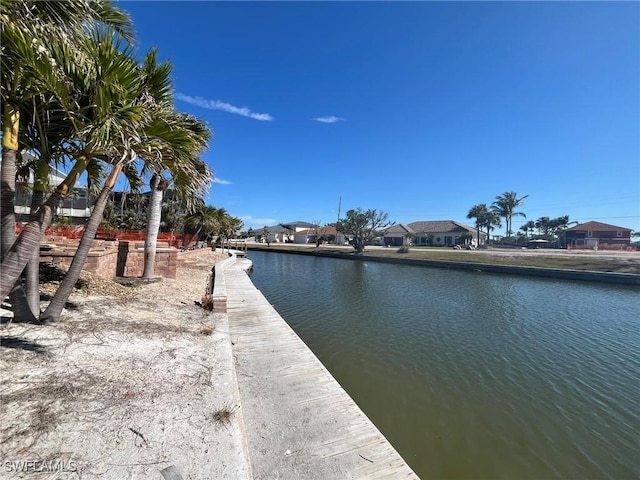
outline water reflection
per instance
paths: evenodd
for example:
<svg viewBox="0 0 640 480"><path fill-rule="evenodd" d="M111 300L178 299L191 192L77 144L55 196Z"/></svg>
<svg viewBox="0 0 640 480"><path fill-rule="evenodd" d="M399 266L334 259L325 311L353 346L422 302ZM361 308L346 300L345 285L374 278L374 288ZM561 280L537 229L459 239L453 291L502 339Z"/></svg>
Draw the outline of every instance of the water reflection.
<svg viewBox="0 0 640 480"><path fill-rule="evenodd" d="M640 478L638 460L640 423L636 399L640 398L639 359L640 333L637 319L640 308L638 289L622 287L385 264L250 251L249 258L254 262L253 281L422 478Z"/></svg>

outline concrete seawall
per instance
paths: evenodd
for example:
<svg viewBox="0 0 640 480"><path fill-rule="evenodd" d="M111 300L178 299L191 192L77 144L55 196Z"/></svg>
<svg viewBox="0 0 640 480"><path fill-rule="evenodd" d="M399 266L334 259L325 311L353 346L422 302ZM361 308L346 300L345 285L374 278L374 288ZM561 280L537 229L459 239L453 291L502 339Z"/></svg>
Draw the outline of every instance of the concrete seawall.
<svg viewBox="0 0 640 480"><path fill-rule="evenodd" d="M244 258L226 263L215 276L223 275L226 294L226 307L241 409L241 427L244 432L252 477L260 479L284 478L291 479L338 479L419 478L399 454L253 284L247 273L252 263Z"/></svg>
<svg viewBox="0 0 640 480"><path fill-rule="evenodd" d="M306 255L335 258L358 261L366 261L442 268L481 272L539 277L577 281L583 281L627 285L640 285L640 275L627 273L620 273L547 268L480 263L438 260L390 257L384 257L364 254L358 255L351 253L324 252L301 250L279 250L275 248L271 248L251 245L250 250L254 250L289 254Z"/></svg>

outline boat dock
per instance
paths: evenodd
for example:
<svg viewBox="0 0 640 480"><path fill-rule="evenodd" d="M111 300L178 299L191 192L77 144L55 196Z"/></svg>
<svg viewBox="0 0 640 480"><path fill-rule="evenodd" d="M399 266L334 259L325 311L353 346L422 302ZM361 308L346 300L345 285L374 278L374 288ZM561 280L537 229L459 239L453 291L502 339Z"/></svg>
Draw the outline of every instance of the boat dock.
<svg viewBox="0 0 640 480"><path fill-rule="evenodd" d="M238 259L225 268L225 282L227 293L227 312L248 457L253 478L316 479L338 479L419 478L399 454L253 284L245 271L252 265L248 259Z"/></svg>

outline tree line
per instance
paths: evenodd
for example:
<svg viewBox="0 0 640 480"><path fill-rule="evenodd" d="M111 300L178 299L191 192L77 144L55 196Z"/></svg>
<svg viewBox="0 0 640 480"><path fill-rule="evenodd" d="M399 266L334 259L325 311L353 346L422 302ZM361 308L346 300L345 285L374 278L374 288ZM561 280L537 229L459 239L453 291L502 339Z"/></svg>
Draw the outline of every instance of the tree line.
<svg viewBox="0 0 640 480"><path fill-rule="evenodd" d="M480 232L486 229L488 239L493 229L502 227L502 219L505 219L506 233L506 241L516 241L523 237L525 241L529 239L529 235L538 232L537 238L541 238L548 241L558 239L565 230L578 222L570 221L569 214L555 218L542 217L535 221L530 220L520 227L522 233L514 232L512 221L515 216L526 218L526 214L518 209L524 205L524 201L529 195L519 197L515 191L508 191L496 196L494 201L490 206L484 203L474 205L467 214L467 218L474 219L478 235L478 245L480 241ZM516 233L520 234L517 238Z"/></svg>
<svg viewBox="0 0 640 480"><path fill-rule="evenodd" d="M212 137L212 131L204 121L175 109L170 62L158 62L158 52L152 48L138 62L134 48L133 25L129 14L107 0L30 0L0 2L1 43L1 98L3 113L0 221L0 297L10 297L15 321L44 322L58 319L79 277L114 186L122 176L134 192L147 182L151 191L146 226L144 278L152 278L164 190L170 185L194 218L189 221L205 232L212 231L203 199L214 174L201 157ZM89 189L96 199L74 259L58 290L44 312L39 312L39 244L62 200L71 193L81 174L86 176ZM17 176L28 177L30 172L34 179L29 221L17 238L14 205ZM59 185L48 185L49 171L54 164L69 172ZM33 153L33 161L25 161L21 154L24 150Z"/></svg>

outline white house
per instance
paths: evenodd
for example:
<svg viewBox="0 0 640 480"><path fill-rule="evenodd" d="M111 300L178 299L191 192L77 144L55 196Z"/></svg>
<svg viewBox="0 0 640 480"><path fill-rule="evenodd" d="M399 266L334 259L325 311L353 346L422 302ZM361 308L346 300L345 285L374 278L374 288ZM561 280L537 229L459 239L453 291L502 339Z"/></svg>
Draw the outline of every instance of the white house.
<svg viewBox="0 0 640 480"><path fill-rule="evenodd" d="M92 199L89 194L88 189L83 185L77 185L72 191L61 203L57 210L56 214L61 217L66 217L70 219L72 223L83 223L87 218L91 216L92 208ZM16 194L14 202L14 210L17 220L23 222L28 221L30 210L34 180L33 172L30 172L27 182L16 182ZM67 174L51 166L48 176L48 183L52 191L65 179ZM21 154L25 161L34 161L37 159L32 154L23 151Z"/></svg>

